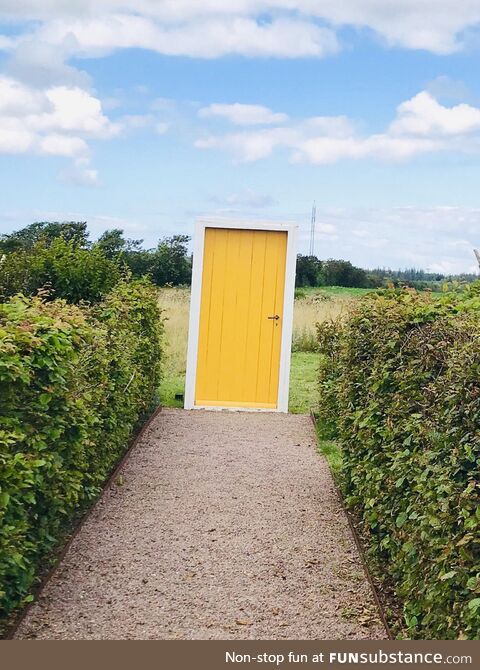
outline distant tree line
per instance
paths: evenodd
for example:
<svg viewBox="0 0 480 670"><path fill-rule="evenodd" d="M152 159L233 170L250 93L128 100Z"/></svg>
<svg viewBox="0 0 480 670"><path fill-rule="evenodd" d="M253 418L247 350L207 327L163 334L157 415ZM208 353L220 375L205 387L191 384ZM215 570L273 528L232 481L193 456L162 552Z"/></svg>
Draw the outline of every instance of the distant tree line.
<svg viewBox="0 0 480 670"><path fill-rule="evenodd" d="M191 281L192 258L188 248L190 238L186 235L175 235L162 238L155 247L148 249L143 248L143 240L126 238L123 230L117 228L105 231L97 241L91 241L86 222L45 222L36 222L10 234L0 235L0 300L17 293L32 295L40 289L49 289L54 297L63 297L72 302L84 300L95 302L113 287L123 273L127 272L136 277L148 275L156 285L189 285ZM414 268L394 271L386 268L367 270L354 266L350 261L333 259L321 260L316 257L301 254L297 256L296 287L319 286L333 286L375 288L389 284L412 286L421 289L440 290L443 282L452 280L471 281L477 279L476 275L447 276Z"/></svg>
<svg viewBox="0 0 480 670"><path fill-rule="evenodd" d="M331 259L323 261L314 256L304 256L300 254L297 256L296 283L296 287L319 286L367 287L371 286L368 276L365 270L354 266L348 261Z"/></svg>
<svg viewBox="0 0 480 670"><path fill-rule="evenodd" d="M0 300L19 292L30 295L41 289L51 290L52 296L65 298L73 303L83 300L94 302L100 299L116 284L122 273L128 272L135 276L149 275L157 286L189 284L191 279L191 256L188 250L189 235L175 235L161 239L153 249L142 248L143 240L125 238L122 229L107 230L96 242L91 242L86 222L65 222L36 222L16 232L0 236Z"/></svg>
<svg viewBox="0 0 480 670"><path fill-rule="evenodd" d="M299 254L297 258L296 287L321 286L336 286L366 288L379 288L392 284L397 287L404 285L419 289L441 290L443 283L451 281L470 282L477 280L479 275L471 274L446 275L441 273L429 272L421 269L409 268L402 270L392 270L388 268L376 268L368 270L354 266L350 261L330 259L323 261L314 256L303 255Z"/></svg>

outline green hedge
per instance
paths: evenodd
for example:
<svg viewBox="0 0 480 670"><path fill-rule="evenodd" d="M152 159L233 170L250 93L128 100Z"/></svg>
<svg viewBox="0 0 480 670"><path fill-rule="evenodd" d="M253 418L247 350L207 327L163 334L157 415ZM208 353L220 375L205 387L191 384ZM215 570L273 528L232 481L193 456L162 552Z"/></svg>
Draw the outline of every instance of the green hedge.
<svg viewBox="0 0 480 670"><path fill-rule="evenodd" d="M159 381L162 321L157 305L157 291L145 280L129 282L125 279L95 308L78 308L59 300L47 302L38 297L28 298L17 296L0 306L0 618L6 618L11 611L28 600L41 566L45 566L53 551L78 516L100 492L102 484L127 447L132 433L153 406Z"/></svg>
<svg viewBox="0 0 480 670"><path fill-rule="evenodd" d="M403 606L407 636L415 638L480 638L480 299L476 285L463 293L435 298L410 291L387 291L364 298L344 325L318 326L319 341L322 352L320 375L320 417L331 433L336 430L343 453L343 486L347 503L361 517L370 545L370 553L394 587Z"/></svg>
<svg viewBox="0 0 480 670"><path fill-rule="evenodd" d="M46 240L39 239L31 248L22 248L4 255L0 250L0 300L5 300L17 294L34 295L40 290L46 290L51 298L62 298L71 303L86 301L93 303L100 301L118 282L121 274L119 264L107 256L97 244L90 248L82 248L75 239L69 240L59 237L48 244Z"/></svg>

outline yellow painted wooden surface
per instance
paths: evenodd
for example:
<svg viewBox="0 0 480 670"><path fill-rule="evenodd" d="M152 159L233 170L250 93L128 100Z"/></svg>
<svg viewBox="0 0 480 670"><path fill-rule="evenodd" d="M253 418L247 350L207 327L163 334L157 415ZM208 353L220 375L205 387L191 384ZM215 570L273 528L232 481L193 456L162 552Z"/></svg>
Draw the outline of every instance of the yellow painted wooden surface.
<svg viewBox="0 0 480 670"><path fill-rule="evenodd" d="M265 408L277 408L287 241L287 232L206 228L205 241L195 399L195 405L213 406ZM280 316L279 320L267 319L276 314Z"/></svg>

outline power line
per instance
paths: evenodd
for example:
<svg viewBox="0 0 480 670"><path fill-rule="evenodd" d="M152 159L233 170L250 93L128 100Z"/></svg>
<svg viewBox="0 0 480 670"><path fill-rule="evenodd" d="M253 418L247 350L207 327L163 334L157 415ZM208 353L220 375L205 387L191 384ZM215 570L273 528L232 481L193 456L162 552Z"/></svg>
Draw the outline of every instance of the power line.
<svg viewBox="0 0 480 670"><path fill-rule="evenodd" d="M315 239L315 235L316 213L316 203L314 200L312 208L311 220L310 237L310 244L309 255L314 257Z"/></svg>

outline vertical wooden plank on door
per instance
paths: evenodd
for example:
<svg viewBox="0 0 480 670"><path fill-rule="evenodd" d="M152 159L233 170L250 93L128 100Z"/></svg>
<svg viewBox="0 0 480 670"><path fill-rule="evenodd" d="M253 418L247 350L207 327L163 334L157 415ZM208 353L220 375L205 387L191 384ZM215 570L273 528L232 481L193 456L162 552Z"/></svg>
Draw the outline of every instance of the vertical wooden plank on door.
<svg viewBox="0 0 480 670"><path fill-rule="evenodd" d="M257 388L259 364L260 343L262 324L263 284L265 268L265 259L267 240L267 233L263 231L252 231L252 249L250 273L250 300L248 316L248 337L246 345L244 391L245 402L257 403Z"/></svg>
<svg viewBox="0 0 480 670"><path fill-rule="evenodd" d="M250 311L251 285L251 264L253 237L252 231L239 231L239 252L237 274L237 281L239 289L236 302L234 348L235 354L232 364L232 374L236 381L236 397L231 399L243 402L247 402L248 398L245 394L245 355L248 348L249 317Z"/></svg>
<svg viewBox="0 0 480 670"><path fill-rule="evenodd" d="M269 393L269 398L277 401L279 380L281 346L284 317L283 311L285 286L286 266L287 233L277 232L272 240L272 251L273 255L272 264L272 271L275 275L275 293L274 297L272 315L279 315L280 319L274 321L274 325L270 358Z"/></svg>
<svg viewBox="0 0 480 670"><path fill-rule="evenodd" d="M232 372L232 365L235 359L236 304L239 290L238 273L239 237L239 231L233 230L226 230L226 242L225 261L224 296L222 314L222 329L220 343L220 361L218 377L218 387L215 399L228 402L235 400L236 380Z"/></svg>
<svg viewBox="0 0 480 670"><path fill-rule="evenodd" d="M205 245L201 302L200 331L197 362L196 398L201 399L215 398L217 394L220 362L220 347L221 335L226 263L225 255L226 249L226 239L222 231L214 228L208 228L205 232ZM210 284L207 277L211 277Z"/></svg>
<svg viewBox="0 0 480 670"><path fill-rule="evenodd" d="M271 406L276 406L278 393L278 381L283 313L283 286L285 278L286 238L286 233L276 231L267 233L265 256L265 262L263 296L261 312L261 332L259 354L258 375L256 393L256 401ZM269 318L278 315L280 319Z"/></svg>
<svg viewBox="0 0 480 670"><path fill-rule="evenodd" d="M275 321L267 317L273 316L276 277L273 272L274 254L274 241L277 233L269 231L266 235L265 255L264 260L262 301L260 315L260 333L258 347L259 351L257 371L257 379L255 395L256 402L272 404L276 404L276 398L272 400L269 396L270 366L271 364L271 350L275 332Z"/></svg>

